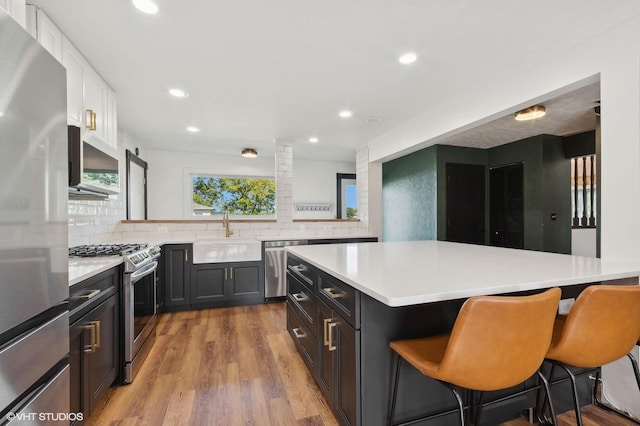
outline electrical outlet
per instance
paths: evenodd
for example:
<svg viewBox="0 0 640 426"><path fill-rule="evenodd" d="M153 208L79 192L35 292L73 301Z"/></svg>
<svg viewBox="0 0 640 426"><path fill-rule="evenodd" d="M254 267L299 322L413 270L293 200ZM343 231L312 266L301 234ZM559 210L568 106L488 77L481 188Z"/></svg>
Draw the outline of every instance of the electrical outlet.
<svg viewBox="0 0 640 426"><path fill-rule="evenodd" d="M575 302L575 298L566 298L568 299L564 299L560 300L558 309L558 313L561 315L567 315L571 309L571 308Z"/></svg>

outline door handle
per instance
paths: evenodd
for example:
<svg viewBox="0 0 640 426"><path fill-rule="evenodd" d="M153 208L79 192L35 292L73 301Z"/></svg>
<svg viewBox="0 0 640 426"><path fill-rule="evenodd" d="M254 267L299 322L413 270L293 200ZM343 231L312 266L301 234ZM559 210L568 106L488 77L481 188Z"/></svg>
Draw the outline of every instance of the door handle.
<svg viewBox="0 0 640 426"><path fill-rule="evenodd" d="M87 325L83 326L84 329L90 331L90 343L89 347L85 347L84 352L87 353L92 353L96 352L96 325L94 321L87 323Z"/></svg>
<svg viewBox="0 0 640 426"><path fill-rule="evenodd" d="M306 337L306 334L303 332L301 328L293 328L292 331L296 338L299 339Z"/></svg>
<svg viewBox="0 0 640 426"><path fill-rule="evenodd" d="M324 346L328 346L329 345L328 334L328 324L333 320L330 318L326 319L324 319L323 324L323 342Z"/></svg>
<svg viewBox="0 0 640 426"><path fill-rule="evenodd" d="M328 324L328 331L329 335L328 342L328 351L335 351L338 347L334 345L333 340L333 334L332 330L337 326L337 322L332 322Z"/></svg>

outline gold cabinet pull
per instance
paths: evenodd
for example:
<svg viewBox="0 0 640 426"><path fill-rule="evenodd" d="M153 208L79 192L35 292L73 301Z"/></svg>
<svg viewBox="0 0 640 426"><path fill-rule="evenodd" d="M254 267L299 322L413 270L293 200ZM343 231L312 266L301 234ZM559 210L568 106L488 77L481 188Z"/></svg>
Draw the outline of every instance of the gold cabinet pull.
<svg viewBox="0 0 640 426"><path fill-rule="evenodd" d="M224 268L224 280L226 281L228 279L228 275L227 268Z"/></svg>
<svg viewBox="0 0 640 426"><path fill-rule="evenodd" d="M329 336L328 341L328 350L331 351L335 351L338 347L334 345L333 340L333 331L332 331L337 325L337 323L333 322L332 322L328 324L328 332Z"/></svg>
<svg viewBox="0 0 640 426"><path fill-rule="evenodd" d="M333 320L330 318L326 319L324 319L323 324L323 342L324 346L328 346L329 345L328 332L328 324Z"/></svg>
<svg viewBox="0 0 640 426"><path fill-rule="evenodd" d="M293 293L292 296L296 301L301 302L306 301L307 299L306 295L304 293L300 292L301 293Z"/></svg>
<svg viewBox="0 0 640 426"><path fill-rule="evenodd" d="M189 257L188 254L188 250L185 249L184 252L184 259L185 263L188 262Z"/></svg>
<svg viewBox="0 0 640 426"><path fill-rule="evenodd" d="M341 293L337 293L334 288L329 288L322 288L322 291L327 294L330 298L335 299L339 298L342 296Z"/></svg>
<svg viewBox="0 0 640 426"><path fill-rule="evenodd" d="M101 321L93 321L94 325L95 323L96 333L96 343L95 347L96 349L101 347Z"/></svg>
<svg viewBox="0 0 640 426"><path fill-rule="evenodd" d="M88 120L87 127L88 129L93 131L97 130L97 115L93 110L89 109L85 110L88 114Z"/></svg>
<svg viewBox="0 0 640 426"><path fill-rule="evenodd" d="M90 331L90 345L84 349L85 354L86 353L92 353L96 351L96 325L94 321L93 321L82 327L85 329Z"/></svg>
<svg viewBox="0 0 640 426"><path fill-rule="evenodd" d="M296 338L299 339L306 337L306 335L302 329L300 328L293 328L292 331Z"/></svg>
<svg viewBox="0 0 640 426"><path fill-rule="evenodd" d="M94 297L100 293L102 291L98 289L94 289L96 290L89 290L86 294L80 295L78 297L79 299L88 300Z"/></svg>
<svg viewBox="0 0 640 426"><path fill-rule="evenodd" d="M233 267L228 268L230 269L230 280L233 280Z"/></svg>

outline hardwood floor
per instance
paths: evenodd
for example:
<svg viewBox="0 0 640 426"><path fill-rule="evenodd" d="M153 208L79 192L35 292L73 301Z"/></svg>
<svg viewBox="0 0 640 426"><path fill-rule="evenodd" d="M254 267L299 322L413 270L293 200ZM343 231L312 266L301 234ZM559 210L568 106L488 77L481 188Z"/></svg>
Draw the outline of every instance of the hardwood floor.
<svg viewBox="0 0 640 426"><path fill-rule="evenodd" d="M297 352L286 330L284 302L260 305L204 310L165 314L160 317L155 345L132 385L112 387L105 401L89 420L89 425L199 425L337 425L335 419ZM587 407L583 409L585 426L635 425L634 423L594 407ZM561 414L558 420L560 426L575 425L573 412ZM525 420L514 420L502 426L529 425Z"/></svg>

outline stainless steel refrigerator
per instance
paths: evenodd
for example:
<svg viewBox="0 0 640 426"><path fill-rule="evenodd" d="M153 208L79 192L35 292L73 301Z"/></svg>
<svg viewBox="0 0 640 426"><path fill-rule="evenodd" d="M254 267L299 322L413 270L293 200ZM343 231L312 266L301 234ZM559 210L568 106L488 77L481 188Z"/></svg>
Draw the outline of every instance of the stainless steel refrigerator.
<svg viewBox="0 0 640 426"><path fill-rule="evenodd" d="M12 424L64 424L59 421L69 414L68 316L67 203L66 70L18 24L0 8L0 426L13 419Z"/></svg>

